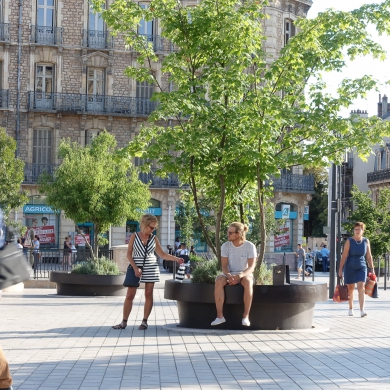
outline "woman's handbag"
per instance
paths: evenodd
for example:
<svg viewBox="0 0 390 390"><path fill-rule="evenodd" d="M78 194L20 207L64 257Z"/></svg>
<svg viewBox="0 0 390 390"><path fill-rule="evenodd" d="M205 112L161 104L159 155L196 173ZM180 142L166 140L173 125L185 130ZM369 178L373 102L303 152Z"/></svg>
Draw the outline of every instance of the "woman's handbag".
<svg viewBox="0 0 390 390"><path fill-rule="evenodd" d="M180 264L180 265L176 274L176 281L181 282L183 281L185 274L185 266L184 264Z"/></svg>
<svg viewBox="0 0 390 390"><path fill-rule="evenodd" d="M127 269L126 276L123 285L125 287L139 287L140 285L140 277L136 277L134 269L130 264ZM144 256L143 265L142 267L139 267L142 271L145 264L147 253L147 248L150 240L150 236L145 247L145 252Z"/></svg>
<svg viewBox="0 0 390 390"><path fill-rule="evenodd" d="M369 278L367 278L365 285L365 294L371 297L373 296L374 288L376 284L376 281Z"/></svg>
<svg viewBox="0 0 390 390"><path fill-rule="evenodd" d="M25 281L30 279L30 274L29 269L26 258L21 250L14 245L9 243L3 250L0 250L0 290L5 289L5 288Z"/></svg>
<svg viewBox="0 0 390 390"><path fill-rule="evenodd" d="M348 286L344 284L343 278L340 278L340 284L337 285L333 296L333 301L339 303L344 302L346 302L350 299L349 298Z"/></svg>

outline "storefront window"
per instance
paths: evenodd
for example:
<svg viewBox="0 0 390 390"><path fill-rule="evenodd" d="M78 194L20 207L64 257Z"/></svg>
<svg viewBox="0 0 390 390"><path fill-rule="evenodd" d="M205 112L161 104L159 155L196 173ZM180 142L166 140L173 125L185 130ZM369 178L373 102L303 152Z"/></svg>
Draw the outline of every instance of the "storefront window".
<svg viewBox="0 0 390 390"><path fill-rule="evenodd" d="M36 234L39 238L41 248L44 249L58 248L59 244L58 238L59 234L59 218L58 214L42 213L38 213L34 214L24 214L24 222L27 229L24 237L26 246L31 246L31 242Z"/></svg>

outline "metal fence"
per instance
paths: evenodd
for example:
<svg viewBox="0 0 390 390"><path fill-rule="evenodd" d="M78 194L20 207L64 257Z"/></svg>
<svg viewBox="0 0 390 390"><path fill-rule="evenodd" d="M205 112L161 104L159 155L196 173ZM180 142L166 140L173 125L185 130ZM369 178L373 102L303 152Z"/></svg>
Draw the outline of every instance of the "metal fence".
<svg viewBox="0 0 390 390"><path fill-rule="evenodd" d="M36 279L48 279L51 271L60 271L69 272L79 263L91 260L92 258L90 250L86 248L78 248L78 250L74 252L68 252L61 249L53 249L43 250L36 252L32 250L23 251L26 257L27 262L31 267L31 278ZM106 257L113 261L113 251L106 249L99 249L98 257Z"/></svg>

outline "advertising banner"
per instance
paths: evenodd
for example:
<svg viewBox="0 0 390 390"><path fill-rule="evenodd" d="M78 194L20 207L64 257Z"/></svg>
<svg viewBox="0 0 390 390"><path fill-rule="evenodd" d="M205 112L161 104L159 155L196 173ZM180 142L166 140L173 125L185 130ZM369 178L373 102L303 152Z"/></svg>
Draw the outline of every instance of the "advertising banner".
<svg viewBox="0 0 390 390"><path fill-rule="evenodd" d="M75 245L84 246L85 246L85 240L81 234L77 234L76 236L75 234ZM90 243L90 235L88 234L83 235L85 236L86 240Z"/></svg>
<svg viewBox="0 0 390 390"><path fill-rule="evenodd" d="M277 248L284 246L289 246L290 244L290 228L287 226L280 228L278 234L274 236L274 247Z"/></svg>
<svg viewBox="0 0 390 390"><path fill-rule="evenodd" d="M53 225L44 225L46 226L35 227L34 230L35 235L39 236L40 244L55 244L56 240L55 239L55 229Z"/></svg>

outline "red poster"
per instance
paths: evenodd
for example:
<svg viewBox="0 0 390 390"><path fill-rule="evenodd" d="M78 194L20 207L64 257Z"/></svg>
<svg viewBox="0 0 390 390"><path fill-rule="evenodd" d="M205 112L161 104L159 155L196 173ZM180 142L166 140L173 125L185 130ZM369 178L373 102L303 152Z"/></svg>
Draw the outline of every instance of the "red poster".
<svg viewBox="0 0 390 390"><path fill-rule="evenodd" d="M40 243L41 244L55 244L55 230L54 226L50 225L44 225L46 226L36 227L34 229L34 233L39 237Z"/></svg>
<svg viewBox="0 0 390 390"><path fill-rule="evenodd" d="M76 236L75 234L75 245L85 245L85 240L81 234L77 234ZM86 234L84 235L88 242L90 243L90 235L88 234Z"/></svg>
<svg viewBox="0 0 390 390"><path fill-rule="evenodd" d="M280 228L278 235L275 235L274 238L274 245L275 249L277 247L287 246L290 245L290 236L289 227L282 227L284 228Z"/></svg>

